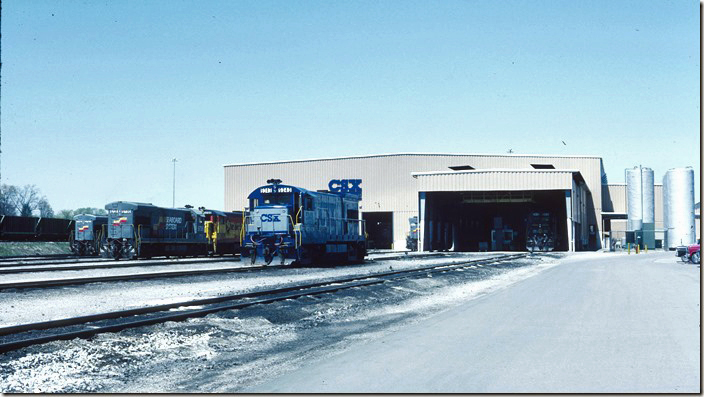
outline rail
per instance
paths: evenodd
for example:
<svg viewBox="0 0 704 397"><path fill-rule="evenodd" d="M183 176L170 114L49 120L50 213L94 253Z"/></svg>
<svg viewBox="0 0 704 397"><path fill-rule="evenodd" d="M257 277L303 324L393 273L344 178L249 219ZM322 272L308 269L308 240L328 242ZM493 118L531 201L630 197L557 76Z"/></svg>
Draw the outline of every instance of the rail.
<svg viewBox="0 0 704 397"><path fill-rule="evenodd" d="M306 296L312 296L354 288L381 284L388 281L412 277L423 277L429 274L446 272L458 269L475 267L526 257L527 253L517 254L431 265L424 267L360 275L318 282L239 294L165 304L48 321L4 327L0 328L0 335L5 336L0 342L0 353L16 350L20 348L60 340L68 340L76 338L88 338L101 333L112 332L170 321L182 321L190 318L201 317L218 311L239 309L253 305L269 303ZM45 335L37 334L36 330L58 330L56 334ZM124 319L119 323L99 324L102 320ZM65 327L82 326L82 329L72 328L61 330ZM184 309L176 313L172 312L175 307Z"/></svg>

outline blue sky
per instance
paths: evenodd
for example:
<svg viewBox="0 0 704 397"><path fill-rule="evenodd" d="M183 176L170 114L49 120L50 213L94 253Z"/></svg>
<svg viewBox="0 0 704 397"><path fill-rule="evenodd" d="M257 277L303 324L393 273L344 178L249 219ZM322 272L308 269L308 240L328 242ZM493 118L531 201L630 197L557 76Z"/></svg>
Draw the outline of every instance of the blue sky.
<svg viewBox="0 0 704 397"><path fill-rule="evenodd" d="M396 152L495 153L601 155L610 182L623 182L624 169L639 164L653 168L657 183L669 167L694 166L699 201L700 155L700 82L699 3L694 1L310 1L28 1L6 0L2 8L2 183L37 185L55 210L102 205L113 200L132 200L170 206L172 198L172 158L177 157L177 205L223 207L223 164Z"/></svg>

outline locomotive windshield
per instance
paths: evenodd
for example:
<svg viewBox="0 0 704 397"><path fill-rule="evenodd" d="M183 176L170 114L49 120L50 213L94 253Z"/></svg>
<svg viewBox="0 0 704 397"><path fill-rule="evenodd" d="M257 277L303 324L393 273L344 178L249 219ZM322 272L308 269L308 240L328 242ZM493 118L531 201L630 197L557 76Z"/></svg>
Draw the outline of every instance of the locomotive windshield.
<svg viewBox="0 0 704 397"><path fill-rule="evenodd" d="M263 195L263 199L261 204L268 205L291 205L291 193L271 193Z"/></svg>

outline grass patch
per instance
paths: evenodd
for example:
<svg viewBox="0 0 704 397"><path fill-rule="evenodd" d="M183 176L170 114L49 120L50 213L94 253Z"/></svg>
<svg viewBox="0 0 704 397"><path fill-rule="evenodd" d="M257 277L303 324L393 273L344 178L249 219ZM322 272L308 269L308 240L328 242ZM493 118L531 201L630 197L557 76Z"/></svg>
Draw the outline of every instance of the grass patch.
<svg viewBox="0 0 704 397"><path fill-rule="evenodd" d="M42 255L67 254L71 253L70 247L68 242L0 242L0 257L5 256L19 256Z"/></svg>

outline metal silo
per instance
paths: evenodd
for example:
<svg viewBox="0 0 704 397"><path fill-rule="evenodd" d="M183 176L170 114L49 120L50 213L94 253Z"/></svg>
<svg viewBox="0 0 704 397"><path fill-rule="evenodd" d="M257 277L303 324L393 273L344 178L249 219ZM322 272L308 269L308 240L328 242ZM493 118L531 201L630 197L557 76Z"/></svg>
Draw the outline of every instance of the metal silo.
<svg viewBox="0 0 704 397"><path fill-rule="evenodd" d="M673 248L682 245L694 244L696 237L694 207L694 172L691 166L684 168L675 168L668 170L663 180L664 204L666 239L666 244L667 248Z"/></svg>
<svg viewBox="0 0 704 397"><path fill-rule="evenodd" d="M654 188L654 173L652 169L644 167L642 169L642 224L654 224L655 220Z"/></svg>
<svg viewBox="0 0 704 397"><path fill-rule="evenodd" d="M643 219L642 192L642 175L640 167L635 167L632 169L626 169L627 199L627 231L638 231L642 230Z"/></svg>
<svg viewBox="0 0 704 397"><path fill-rule="evenodd" d="M652 248L655 248L655 215L654 192L654 173L651 168L641 167L642 201L642 239L641 243L645 246Z"/></svg>

